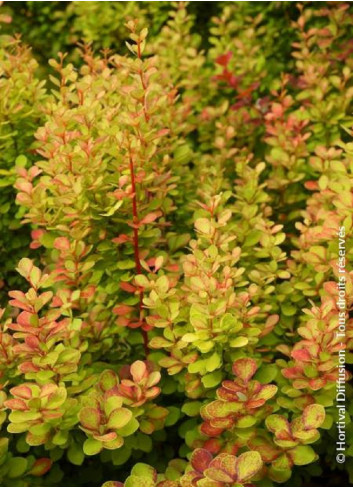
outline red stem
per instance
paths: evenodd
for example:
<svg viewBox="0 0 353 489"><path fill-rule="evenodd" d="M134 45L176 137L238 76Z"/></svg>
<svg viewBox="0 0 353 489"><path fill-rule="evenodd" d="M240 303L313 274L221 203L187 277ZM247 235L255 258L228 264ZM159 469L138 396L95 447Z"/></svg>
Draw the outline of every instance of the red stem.
<svg viewBox="0 0 353 489"><path fill-rule="evenodd" d="M133 197L132 201L133 209L133 222L134 226L133 231L134 259L135 258L136 273L140 274L142 270L140 261L139 250L138 220L137 198L136 191L136 186L134 168L134 163L129 149L129 161L131 180L132 189ZM145 330L141 329L143 339L144 349L146 357L149 353L148 342L148 335ZM142 322L143 306L143 291L140 291L139 298L139 318Z"/></svg>

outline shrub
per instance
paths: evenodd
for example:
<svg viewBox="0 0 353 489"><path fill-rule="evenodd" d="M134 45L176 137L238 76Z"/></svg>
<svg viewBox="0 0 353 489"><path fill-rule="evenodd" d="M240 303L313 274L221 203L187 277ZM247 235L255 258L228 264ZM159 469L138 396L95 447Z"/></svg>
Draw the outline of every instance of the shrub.
<svg viewBox="0 0 353 489"><path fill-rule="evenodd" d="M43 119L39 108L45 97L44 82L37 79L37 71L38 65L29 48L20 42L19 37L0 35L0 87L2 95L1 100L0 159L1 177L0 184L1 188L0 207L0 247L3 265L0 275L1 289L8 290L16 284L16 277L13 273L14 268L21 256L26 255L30 238L29 227L21 228L20 222L23 214L14 203L15 195L13 186L16 179L15 166L22 167L29 166L33 160L33 154L31 150L34 132ZM11 22L11 17L4 13L0 19L0 27Z"/></svg>
<svg viewBox="0 0 353 489"><path fill-rule="evenodd" d="M63 26L55 45L62 50L41 69L46 85L36 77L37 64L17 38L3 37L0 46L4 92L3 172L6 176L2 227L15 227L21 256L13 253L17 241L8 233L2 239L10 257L3 271L10 297L1 314L0 345L0 479L4 485L93 485L136 487L225 487L255 485L318 485L330 474L332 485L344 485L353 478L349 463L338 465L334 451L341 414L336 409L336 382L340 375L338 359L344 345L347 365L352 362L352 272L347 268L352 254L352 183L351 100L352 92L351 5L343 3L316 4L267 3L259 7L252 2L215 2L210 19L190 3L68 2L66 6L25 3L8 32L16 27L23 13L36 11L55 20L52 32ZM338 247L338 234L346 242L345 310L339 309L337 284L342 256ZM350 408L346 409L347 457L352 457L352 425ZM30 15L23 37L41 47L37 32L26 30L35 21ZM344 317L347 328L344 341L337 335L338 317ZM22 282L12 280L13 259ZM78 37L92 43L72 47ZM343 381L352 378L347 367ZM28 251L25 238L32 235ZM353 395L347 384L347 400Z"/></svg>

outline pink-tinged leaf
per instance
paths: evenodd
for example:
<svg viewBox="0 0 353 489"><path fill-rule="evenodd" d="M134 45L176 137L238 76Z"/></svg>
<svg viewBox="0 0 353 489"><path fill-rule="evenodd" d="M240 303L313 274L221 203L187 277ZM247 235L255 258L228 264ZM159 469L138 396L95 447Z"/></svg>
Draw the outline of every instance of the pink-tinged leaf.
<svg viewBox="0 0 353 489"><path fill-rule="evenodd" d="M43 229L36 229L31 232L31 235L32 239L37 240L41 238L45 232Z"/></svg>
<svg viewBox="0 0 353 489"><path fill-rule="evenodd" d="M161 376L160 372L156 371L155 372L151 372L148 377L147 384L146 382L146 387L151 387L157 385L161 378Z"/></svg>
<svg viewBox="0 0 353 489"><path fill-rule="evenodd" d="M148 376L148 372L145 363L139 360L133 363L130 368L130 371L133 378L134 382L138 383L142 381L144 378Z"/></svg>
<svg viewBox="0 0 353 489"><path fill-rule="evenodd" d="M108 428L111 429L117 430L122 428L129 423L129 422L132 418L132 413L129 409L121 407L115 410L110 414L107 425Z"/></svg>
<svg viewBox="0 0 353 489"><path fill-rule="evenodd" d="M33 362L24 362L20 364L19 369L21 373L37 372L41 370L40 369L39 367L34 365Z"/></svg>
<svg viewBox="0 0 353 489"><path fill-rule="evenodd" d="M302 372L300 368L298 367L288 367L290 368L285 368L281 371L284 377L288 379L295 379L301 376L302 374Z"/></svg>
<svg viewBox="0 0 353 489"><path fill-rule="evenodd" d="M51 468L52 464L52 460L48 458L43 458L36 460L34 464L29 473L30 474L34 476L42 476L48 472Z"/></svg>
<svg viewBox="0 0 353 489"><path fill-rule="evenodd" d="M148 390L145 394L146 399L153 399L159 395L161 390L159 387L151 387L153 388L149 388Z"/></svg>
<svg viewBox="0 0 353 489"><path fill-rule="evenodd" d="M114 432L110 432L102 435L97 434L93 435L94 439L95 439L102 442L112 442L118 438L118 435ZM120 444L119 446L121 446ZM119 438L120 440L120 437Z"/></svg>
<svg viewBox="0 0 353 489"><path fill-rule="evenodd" d="M38 318L36 314L33 314L26 311L24 311L20 313L17 318L17 323L24 327L32 327L36 324L33 324L38 321Z"/></svg>
<svg viewBox="0 0 353 489"><path fill-rule="evenodd" d="M258 399L267 400L271 398L277 393L278 389L278 387L274 385L270 384L269 385L265 385L261 387L260 391L251 399L253 400Z"/></svg>
<svg viewBox="0 0 353 489"><path fill-rule="evenodd" d="M318 182L316 181L308 181L303 185L309 190L314 191L319 189Z"/></svg>
<svg viewBox="0 0 353 489"><path fill-rule="evenodd" d="M25 310L31 312L33 312L33 308L28 302L26 298L24 293L20 291L10 291L8 295L14 299L15 300L10 300L8 303L14 307L19 307L17 308Z"/></svg>
<svg viewBox="0 0 353 489"><path fill-rule="evenodd" d="M23 180L18 180L15 185L16 188L21 191L27 194L29 194L32 192L33 186L30 182Z"/></svg>
<svg viewBox="0 0 353 489"><path fill-rule="evenodd" d="M237 460L237 481L242 483L248 481L254 477L261 469L263 464L261 457L259 453L254 451L249 451L251 452L246 452L240 455Z"/></svg>
<svg viewBox="0 0 353 489"><path fill-rule="evenodd" d="M43 397L48 397L58 391L58 387L54 384L53 383L49 383L42 386L41 391L40 397L45 398Z"/></svg>
<svg viewBox="0 0 353 489"><path fill-rule="evenodd" d="M257 366L255 360L248 358L241 358L243 359L236 360L233 365L232 369L234 374L239 378L245 382L247 382L252 378L255 373L257 369Z"/></svg>
<svg viewBox="0 0 353 489"><path fill-rule="evenodd" d="M266 321L265 328L267 330L272 330L277 323L278 323L279 319L279 315L275 314L273 314L268 317Z"/></svg>
<svg viewBox="0 0 353 489"><path fill-rule="evenodd" d="M136 287L127 282L120 282L120 285L121 289L125 291L130 293L134 293L136 291Z"/></svg>
<svg viewBox="0 0 353 489"><path fill-rule="evenodd" d="M55 239L54 244L54 248L61 251L68 251L70 248L70 243L68 238L66 237L59 237Z"/></svg>
<svg viewBox="0 0 353 489"><path fill-rule="evenodd" d="M323 423L325 419L325 410L323 406L319 404L313 404L306 407L303 412L302 416L305 428L310 430L316 428L320 427Z"/></svg>
<svg viewBox="0 0 353 489"><path fill-rule="evenodd" d="M321 378L316 378L318 379L310 379L308 382L309 385L311 389L315 391L318 390L322 389L325 386L326 382L325 380Z"/></svg>
<svg viewBox="0 0 353 489"><path fill-rule="evenodd" d="M153 222L159 217L163 214L161 213L163 212L157 211L147 214L139 223L141 225L143 225L148 224Z"/></svg>
<svg viewBox="0 0 353 489"><path fill-rule="evenodd" d="M299 349L297 350L293 350L292 354L291 355L295 360L300 361L306 362L311 361L311 356L307 350L305 349Z"/></svg>
<svg viewBox="0 0 353 489"><path fill-rule="evenodd" d="M157 133L156 137L162 137L170 133L170 130L167 128L162 128L164 129L160 129Z"/></svg>
<svg viewBox="0 0 353 489"><path fill-rule="evenodd" d="M133 240L128 235L122 234L117 237L112 239L112 242L118 244L122 244L126 242L130 242Z"/></svg>
<svg viewBox="0 0 353 489"><path fill-rule="evenodd" d="M264 405L266 401L264 400L266 399L256 399L258 400L253 400L246 402L246 408L250 410L252 409L256 409Z"/></svg>
<svg viewBox="0 0 353 489"><path fill-rule="evenodd" d="M85 428L89 430L98 431L100 426L101 420L101 418L99 410L89 407L84 407L80 410L79 417L79 418L81 425Z"/></svg>
<svg viewBox="0 0 353 489"><path fill-rule="evenodd" d="M149 409L148 413L148 417L153 420L161 420L167 417L169 413L168 409L165 408L160 406L155 406L151 409Z"/></svg>
<svg viewBox="0 0 353 489"><path fill-rule="evenodd" d="M118 315L125 315L133 311L133 307L131 306L126 305L122 304L123 305L115 306L117 307L113 308L113 312Z"/></svg>
<svg viewBox="0 0 353 489"><path fill-rule="evenodd" d="M81 298L85 298L85 299L89 298L93 296L96 290L96 286L92 285L90 285L81 291Z"/></svg>
<svg viewBox="0 0 353 489"><path fill-rule="evenodd" d="M213 458L211 453L204 449L200 448L195 450L192 454L190 461L193 468L197 471L203 473L208 467Z"/></svg>
<svg viewBox="0 0 353 489"><path fill-rule="evenodd" d="M201 409L201 415L204 419L225 418L231 416L235 413L240 411L243 407L243 404L238 402L229 402L220 400L216 400L208 404Z"/></svg>
<svg viewBox="0 0 353 489"><path fill-rule="evenodd" d="M38 301L40 304L40 309L45 305L52 299L53 295L54 294L50 291L46 291L48 292L44 292L38 296ZM36 311L37 313L39 309L36 306Z"/></svg>
<svg viewBox="0 0 353 489"><path fill-rule="evenodd" d="M30 335L32 336L26 336L25 341L26 345L31 349L34 350L38 349L40 344L39 340L36 336Z"/></svg>
<svg viewBox="0 0 353 489"><path fill-rule="evenodd" d="M28 445L33 446L38 446L43 444L47 442L50 437L50 433L49 432L45 434L41 435L34 435L33 433L29 432L28 432L26 436L26 441Z"/></svg>
<svg viewBox="0 0 353 489"><path fill-rule="evenodd" d="M12 410L17 410L24 411L28 409L26 403L21 399L12 399L5 401L4 404L6 407Z"/></svg>
<svg viewBox="0 0 353 489"><path fill-rule="evenodd" d="M2 14L1 16L0 14L0 22L4 23L9 24L12 22L12 18L11 16L6 14Z"/></svg>
<svg viewBox="0 0 353 489"><path fill-rule="evenodd" d="M28 400L32 398L32 392L29 386L27 385L22 385L14 387L10 390L10 392L13 396L18 397L22 399Z"/></svg>

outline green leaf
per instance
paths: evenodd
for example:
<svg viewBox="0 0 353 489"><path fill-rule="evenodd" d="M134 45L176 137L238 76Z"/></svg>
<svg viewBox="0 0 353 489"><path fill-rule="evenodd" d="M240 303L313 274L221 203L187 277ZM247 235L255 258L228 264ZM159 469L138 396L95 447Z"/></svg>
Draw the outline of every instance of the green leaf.
<svg viewBox="0 0 353 489"><path fill-rule="evenodd" d="M190 402L186 402L182 407L181 411L186 414L186 415L191 417L198 416L200 412L201 404L202 406L201 402L197 401L192 401Z"/></svg>
<svg viewBox="0 0 353 489"><path fill-rule="evenodd" d="M27 468L28 464L27 460L25 458L21 457L12 457L7 463L7 477L12 478L16 478L22 476L25 472Z"/></svg>
<svg viewBox="0 0 353 489"><path fill-rule="evenodd" d="M165 420L165 425L166 427L174 425L180 418L180 409L174 406L170 406L167 408L169 412Z"/></svg>
<svg viewBox="0 0 353 489"><path fill-rule="evenodd" d="M70 462L74 465L80 466L83 462L85 457L82 448L79 444L75 443L71 443L67 452L67 457Z"/></svg>
<svg viewBox="0 0 353 489"><path fill-rule="evenodd" d="M154 480L157 474L155 469L149 465L142 463L137 463L133 468L131 474L134 475Z"/></svg>
<svg viewBox="0 0 353 489"><path fill-rule="evenodd" d="M295 465L306 465L312 463L317 457L315 452L312 447L311 447L307 445L305 446L298 446L292 449L291 449L287 452L290 457L292 461Z"/></svg>
<svg viewBox="0 0 353 489"><path fill-rule="evenodd" d="M223 376L222 371L218 371L211 373L207 374L201 378L202 384L207 388L212 388L218 385L219 385L222 380Z"/></svg>
<svg viewBox="0 0 353 489"><path fill-rule="evenodd" d="M245 247L251 247L258 243L263 233L261 232L263 231L253 230L248 233L243 245Z"/></svg>
<svg viewBox="0 0 353 489"><path fill-rule="evenodd" d="M254 378L260 382L260 383L267 384L271 382L276 378L278 371L278 367L275 365L262 365L258 371L256 373Z"/></svg>
<svg viewBox="0 0 353 489"><path fill-rule="evenodd" d="M113 464L117 466L125 464L129 459L131 455L131 449L125 446L124 446L119 449L112 452L112 460Z"/></svg>
<svg viewBox="0 0 353 489"><path fill-rule="evenodd" d="M116 373L112 370L106 370L101 373L99 380L99 383L103 391L107 391L113 388L117 385L118 379L118 377Z"/></svg>
<svg viewBox="0 0 353 489"><path fill-rule="evenodd" d="M175 164L178 165L184 165L190 162L193 155L193 153L190 147L186 144L183 145L178 147L174 150L174 154L173 159Z"/></svg>
<svg viewBox="0 0 353 489"><path fill-rule="evenodd" d="M240 348L247 345L249 341L247 337L241 336L237 337L237 338L230 340L229 345L230 347L235 348Z"/></svg>
<svg viewBox="0 0 353 489"><path fill-rule="evenodd" d="M121 407L113 411L109 417L108 423L107 425L109 429L119 430L120 429L126 426L132 418L132 413L129 409Z"/></svg>
<svg viewBox="0 0 353 489"><path fill-rule="evenodd" d="M205 365L206 369L208 372L212 372L217 369L221 367L222 363L222 359L220 355L216 352L215 352L207 359L206 360Z"/></svg>
<svg viewBox="0 0 353 489"><path fill-rule="evenodd" d="M120 436L125 437L129 436L135 432L139 427L139 422L135 419L137 418L132 417L128 423L123 427L115 431L120 435Z"/></svg>
<svg viewBox="0 0 353 489"><path fill-rule="evenodd" d="M25 167L27 163L27 159L25 155L20 155L16 158L15 163L16 165L21 167Z"/></svg>
<svg viewBox="0 0 353 489"><path fill-rule="evenodd" d="M85 441L83 445L83 451L86 455L90 456L94 455L98 453L102 450L103 446L103 442L93 439L90 438Z"/></svg>
<svg viewBox="0 0 353 489"><path fill-rule="evenodd" d="M248 428L252 426L256 423L257 419L253 416L249 415L245 415L237 420L236 423L236 427L239 428Z"/></svg>

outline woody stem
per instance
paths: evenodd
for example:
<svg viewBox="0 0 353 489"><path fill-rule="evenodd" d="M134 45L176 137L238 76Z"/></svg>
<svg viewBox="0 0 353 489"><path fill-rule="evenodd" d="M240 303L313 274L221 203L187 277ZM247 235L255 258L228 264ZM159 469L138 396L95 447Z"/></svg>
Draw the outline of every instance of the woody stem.
<svg viewBox="0 0 353 489"><path fill-rule="evenodd" d="M137 274L140 274L142 270L140 261L139 248L138 221L138 210L137 203L136 186L135 177L134 164L131 152L129 152L129 162L131 181L132 191L133 197L132 201L133 213L133 237L134 255L136 271ZM145 354L147 358L149 352L148 343L148 335L145 330L141 329L143 340ZM139 296L139 318L142 322L143 310L143 291L140 291Z"/></svg>

